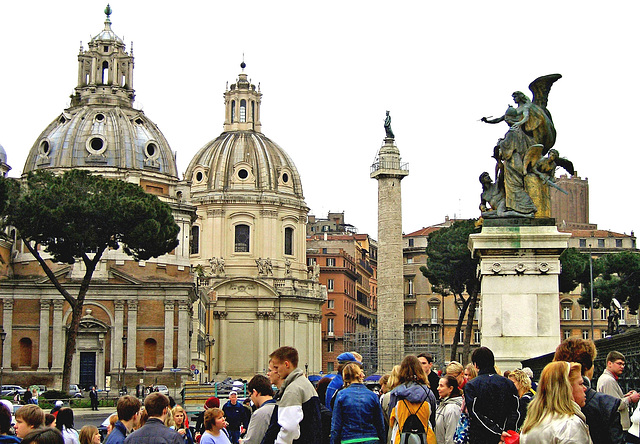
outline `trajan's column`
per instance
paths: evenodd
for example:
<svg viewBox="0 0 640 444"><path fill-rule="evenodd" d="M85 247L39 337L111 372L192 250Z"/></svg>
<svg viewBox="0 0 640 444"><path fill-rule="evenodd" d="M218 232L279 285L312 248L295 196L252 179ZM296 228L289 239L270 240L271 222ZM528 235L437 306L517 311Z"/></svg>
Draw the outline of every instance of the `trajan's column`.
<svg viewBox="0 0 640 444"><path fill-rule="evenodd" d="M390 372L395 364L399 364L404 356L404 315L403 292L403 261L401 190L401 180L409 174L408 163L401 163L400 153L395 144L394 135L391 129L391 119L387 110L385 122L386 137L371 168L370 177L378 180L378 257L377 270L378 292L378 372Z"/></svg>

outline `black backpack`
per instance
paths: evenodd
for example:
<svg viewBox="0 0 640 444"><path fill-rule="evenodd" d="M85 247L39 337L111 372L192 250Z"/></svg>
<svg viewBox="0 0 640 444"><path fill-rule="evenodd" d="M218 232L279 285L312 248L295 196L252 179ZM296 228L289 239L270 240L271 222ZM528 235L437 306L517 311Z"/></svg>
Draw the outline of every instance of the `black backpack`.
<svg viewBox="0 0 640 444"><path fill-rule="evenodd" d="M405 421L400 432L400 444L427 444L427 433L421 421L417 415L418 412L422 406L426 401L422 402L416 411L412 413L404 398L402 401L410 414Z"/></svg>

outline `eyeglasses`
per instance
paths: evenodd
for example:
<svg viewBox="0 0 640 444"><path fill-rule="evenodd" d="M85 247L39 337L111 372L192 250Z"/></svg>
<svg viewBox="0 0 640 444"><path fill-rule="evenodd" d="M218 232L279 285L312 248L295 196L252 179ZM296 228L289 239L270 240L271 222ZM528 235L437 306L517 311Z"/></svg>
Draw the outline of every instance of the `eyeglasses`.
<svg viewBox="0 0 640 444"><path fill-rule="evenodd" d="M615 361L614 364L621 366L625 366L625 364L626 366L625 361L617 360L619 361Z"/></svg>

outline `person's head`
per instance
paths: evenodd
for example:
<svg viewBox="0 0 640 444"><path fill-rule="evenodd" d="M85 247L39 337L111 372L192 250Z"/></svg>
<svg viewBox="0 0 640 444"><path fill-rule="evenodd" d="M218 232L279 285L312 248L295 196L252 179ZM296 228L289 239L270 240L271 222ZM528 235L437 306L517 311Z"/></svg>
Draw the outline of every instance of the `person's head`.
<svg viewBox="0 0 640 444"><path fill-rule="evenodd" d="M272 360L269 360L267 376L272 385L275 385L279 389L283 382L283 380L278 373L275 368L273 364Z"/></svg>
<svg viewBox="0 0 640 444"><path fill-rule="evenodd" d="M182 428L184 425L185 418L186 414L183 408L179 405L175 405L172 410L173 419L175 424L176 428Z"/></svg>
<svg viewBox="0 0 640 444"><path fill-rule="evenodd" d="M100 434L98 430L95 426L90 425L86 425L82 427L79 433L79 440L80 444L100 444L101 440Z"/></svg>
<svg viewBox="0 0 640 444"><path fill-rule="evenodd" d="M347 364L355 362L361 366L362 364L362 356L355 352L344 352L339 354L336 359L338 363L337 374L341 375L344 368Z"/></svg>
<svg viewBox="0 0 640 444"><path fill-rule="evenodd" d="M464 380L464 367L459 362L455 361L451 361L447 366L445 371L445 375L449 375L454 377L457 381L459 386L463 384Z"/></svg>
<svg viewBox="0 0 640 444"><path fill-rule="evenodd" d="M56 419L55 415L54 415L50 413L45 413L45 424L43 424L47 427L55 427L55 423Z"/></svg>
<svg viewBox="0 0 640 444"><path fill-rule="evenodd" d="M212 408L219 408L220 406L220 402L218 398L214 396L212 396L207 399L204 404L204 409L206 410Z"/></svg>
<svg viewBox="0 0 640 444"><path fill-rule="evenodd" d="M422 383L428 385L427 377L417 357L413 355L408 355L403 360L400 365L398 376L399 384L411 382Z"/></svg>
<svg viewBox="0 0 640 444"><path fill-rule="evenodd" d="M279 348L269 355L272 364L274 369L278 374L283 381L291 372L297 368L299 358L297 350L295 348L288 346L284 346Z"/></svg>
<svg viewBox="0 0 640 444"><path fill-rule="evenodd" d="M385 374L380 378L378 382L380 385L380 390L382 394L386 393L389 391L387 387L388 379L389 381L390 374Z"/></svg>
<svg viewBox="0 0 640 444"><path fill-rule="evenodd" d="M21 406L15 413L15 424L14 428L17 436L20 438L24 438L29 431L43 426L45 418L44 412L38 405L32 404Z"/></svg>
<svg viewBox="0 0 640 444"><path fill-rule="evenodd" d="M215 429L220 430L225 427L225 422L224 413L221 409L217 408L213 408L206 411L204 417L204 423L205 429L211 431Z"/></svg>
<svg viewBox="0 0 640 444"><path fill-rule="evenodd" d="M441 399L449 397L457 397L461 395L459 388L457 379L450 375L446 375L439 379L439 384L437 388L438 393Z"/></svg>
<svg viewBox="0 0 640 444"><path fill-rule="evenodd" d="M62 432L65 428L74 428L74 416L72 408L65 407L65 408L60 409L56 417L56 428Z"/></svg>
<svg viewBox="0 0 640 444"><path fill-rule="evenodd" d="M146 397L144 405L145 406L145 410L148 414L149 418L155 417L160 418L165 415L169 407L169 401L168 397L163 394L158 392L154 392Z"/></svg>
<svg viewBox="0 0 640 444"><path fill-rule="evenodd" d="M591 340L587 340L577 337L572 337L564 340L556 349L553 361L563 361L580 363L584 377L592 378L594 369L593 364L597 355L597 351L594 342Z"/></svg>
<svg viewBox="0 0 640 444"><path fill-rule="evenodd" d="M548 364L543 370L540 379L537 393L529 405L527 415L522 428L524 434L540 423L544 417L558 415L572 415L576 412L575 403L584 405L586 386L582 386L582 397L577 396L578 402L575 401L574 387L577 392L577 383L582 381L580 364L563 361L555 361Z"/></svg>
<svg viewBox="0 0 640 444"><path fill-rule="evenodd" d="M621 353L617 351L612 351L608 353L606 360L608 361L606 365L608 370L617 376L619 376L624 372L625 366L625 356Z"/></svg>
<svg viewBox="0 0 640 444"><path fill-rule="evenodd" d="M474 365L470 363L465 366L464 373L464 378L468 381L472 380L473 379L477 376L477 371Z"/></svg>
<svg viewBox="0 0 640 444"><path fill-rule="evenodd" d="M54 410L58 410L62 408L64 404L62 403L64 402L59 400L55 402L54 406Z"/></svg>
<svg viewBox="0 0 640 444"><path fill-rule="evenodd" d="M318 382L316 387L316 391L320 400L321 404L323 405L325 404L327 387L331 381L331 378L326 377L322 377Z"/></svg>
<svg viewBox="0 0 640 444"><path fill-rule="evenodd" d="M9 409L4 403L0 403L0 434L6 435L10 432L12 417L11 411Z"/></svg>
<svg viewBox="0 0 640 444"><path fill-rule="evenodd" d="M428 376L431 371L433 366L433 357L431 354L427 353L421 353L417 355L417 357L423 369Z"/></svg>
<svg viewBox="0 0 640 444"><path fill-rule="evenodd" d="M360 383L363 381L364 377L363 373L359 365L355 363L348 363L343 369L342 373L344 384L347 386L353 383Z"/></svg>
<svg viewBox="0 0 640 444"><path fill-rule="evenodd" d="M392 369L387 384L387 390L390 391L392 390L399 385L399 379L400 365L395 365Z"/></svg>
<svg viewBox="0 0 640 444"><path fill-rule="evenodd" d="M234 405L237 403L237 392L233 391L229 393L229 400L233 406Z"/></svg>
<svg viewBox="0 0 640 444"><path fill-rule="evenodd" d="M515 385L518 390L520 396L528 392L531 388L531 381L527 374L521 369L517 369L509 373L508 378L513 381Z"/></svg>
<svg viewBox="0 0 640 444"><path fill-rule="evenodd" d="M149 415L146 409L144 407L140 410L140 414L139 419L137 424L134 423L134 425L133 429L136 430L144 426L148 419L149 419Z"/></svg>
<svg viewBox="0 0 640 444"><path fill-rule="evenodd" d="M248 383L247 388L250 394L251 401L253 401L256 405L260 406L263 402L258 402L264 397L273 397L273 390L271 384L269 380L266 376L258 374L253 377Z"/></svg>
<svg viewBox="0 0 640 444"><path fill-rule="evenodd" d="M64 444L64 440L62 436L60 431L56 428L47 427L43 427L30 431L22 440L22 444Z"/></svg>
<svg viewBox="0 0 640 444"><path fill-rule="evenodd" d="M519 91L517 91L512 94L515 103L520 104L527 103L529 100L527 96L523 93Z"/></svg>
<svg viewBox="0 0 640 444"><path fill-rule="evenodd" d="M489 173L488 172L484 172L480 175L479 180L480 182L483 186L483 188L487 186L492 184L492 179Z"/></svg>
<svg viewBox="0 0 640 444"><path fill-rule="evenodd" d="M118 420L118 414L116 413L114 414L112 414L109 418L109 423L107 426L107 436L109 435L115 426L115 425Z"/></svg>
<svg viewBox="0 0 640 444"><path fill-rule="evenodd" d="M141 403L139 399L133 396L129 395L124 396L120 397L117 403L117 418L122 421L125 422L129 421L133 419L134 415L139 414L141 406Z"/></svg>
<svg viewBox="0 0 640 444"><path fill-rule="evenodd" d="M476 367L480 371L494 371L495 367L495 360L493 352L489 348L485 347L479 347L473 351L472 356L472 362Z"/></svg>

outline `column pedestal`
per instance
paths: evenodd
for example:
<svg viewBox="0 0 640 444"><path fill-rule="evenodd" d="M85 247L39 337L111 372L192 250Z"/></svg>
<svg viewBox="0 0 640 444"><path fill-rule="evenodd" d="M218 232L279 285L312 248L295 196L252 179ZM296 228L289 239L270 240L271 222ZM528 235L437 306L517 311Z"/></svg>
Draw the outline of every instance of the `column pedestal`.
<svg viewBox="0 0 640 444"><path fill-rule="evenodd" d="M495 219L486 221L481 233L470 235L469 248L474 256L480 258L481 296L480 326L482 337L481 344L493 350L497 366L503 369L520 368L522 360L552 352L561 341L558 276L561 270L559 256L567 247L570 234L558 232L552 220Z"/></svg>

